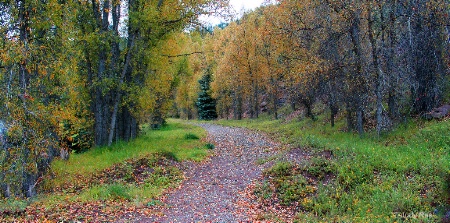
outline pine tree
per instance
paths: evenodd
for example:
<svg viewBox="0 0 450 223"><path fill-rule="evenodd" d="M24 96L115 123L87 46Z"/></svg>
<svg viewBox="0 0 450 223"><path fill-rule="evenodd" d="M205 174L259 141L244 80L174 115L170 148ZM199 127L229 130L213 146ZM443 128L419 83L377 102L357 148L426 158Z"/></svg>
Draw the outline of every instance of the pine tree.
<svg viewBox="0 0 450 223"><path fill-rule="evenodd" d="M196 104L198 108L198 113L200 121L201 120L212 120L217 118L216 107L216 100L211 97L210 86L211 81L211 77L210 72L207 72L199 81L201 91L200 92Z"/></svg>

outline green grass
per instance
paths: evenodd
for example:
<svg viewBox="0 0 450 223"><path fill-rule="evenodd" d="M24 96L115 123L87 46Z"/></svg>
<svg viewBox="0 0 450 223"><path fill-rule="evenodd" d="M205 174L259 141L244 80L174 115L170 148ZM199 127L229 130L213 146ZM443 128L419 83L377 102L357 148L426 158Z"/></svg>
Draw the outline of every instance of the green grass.
<svg viewBox="0 0 450 223"><path fill-rule="evenodd" d="M12 213L19 212L23 211L29 205L29 201L27 200L22 200L10 198L10 199L1 200L0 205L0 213L8 212Z"/></svg>
<svg viewBox="0 0 450 223"><path fill-rule="evenodd" d="M160 203L155 200L168 188L176 186L182 181L182 171L173 166L173 162L178 162L186 160L200 161L206 158L210 153L210 146L201 139L206 137L206 131L200 127L189 125L182 121L169 119L167 124L159 130L152 130L144 127L142 135L129 142L119 142L110 147L99 147L80 154L72 153L68 161L56 160L51 164L51 170L40 187L40 191L48 191L44 193L40 193L38 197L32 200L0 200L0 212L22 212L31 203L32 209L40 210L43 206L46 210L58 209L65 205L69 205L74 202L83 203L106 201L128 202L128 205L156 205ZM142 173L141 179L137 182L135 173L139 169Z"/></svg>
<svg viewBox="0 0 450 223"><path fill-rule="evenodd" d="M203 159L209 154L205 147L205 143L199 140L186 139L186 135L193 135L202 138L206 136L206 132L201 128L185 124L181 121L169 119L167 125L158 130L147 130L138 138L129 142L119 142L110 147L102 147L96 148L84 153L78 154L71 154L69 161L56 160L52 164L52 171L57 177L50 182L50 187L57 187L77 180L80 176L84 177L105 169L123 161L139 157L151 156L152 154L159 153L169 156L176 161L190 160L199 161Z"/></svg>
<svg viewBox="0 0 450 223"><path fill-rule="evenodd" d="M365 137L361 138L356 133L348 133L341 130L345 125L344 120L339 120L333 129L322 114L316 122L310 119L294 120L287 122L283 120L271 120L267 118L251 120L231 121L220 120L216 123L231 126L238 126L268 132L278 140L293 147L302 147L317 155L326 150L332 153L334 158L330 161L322 160L318 157L312 158L309 165L305 167L306 171L320 180L328 172L333 174L335 178L330 184L324 186L320 184L316 194L311 197L312 203L301 207L306 212L300 212L298 218L301 223L305 218L309 221L367 222L422 222L437 221L449 207L448 201L450 190L450 126L449 121L432 121L412 120L377 138L373 132L366 133ZM285 196L278 192L278 196ZM437 215L431 214L437 211Z"/></svg>
<svg viewBox="0 0 450 223"><path fill-rule="evenodd" d="M196 135L191 133L187 133L186 135L185 133L185 139L192 139L195 140L200 138Z"/></svg>
<svg viewBox="0 0 450 223"><path fill-rule="evenodd" d="M130 190L129 186L121 184L109 184L107 185L97 185L90 188L84 191L78 197L77 195L77 200L78 200L82 202L87 202L95 200L129 200L132 198L130 194Z"/></svg>

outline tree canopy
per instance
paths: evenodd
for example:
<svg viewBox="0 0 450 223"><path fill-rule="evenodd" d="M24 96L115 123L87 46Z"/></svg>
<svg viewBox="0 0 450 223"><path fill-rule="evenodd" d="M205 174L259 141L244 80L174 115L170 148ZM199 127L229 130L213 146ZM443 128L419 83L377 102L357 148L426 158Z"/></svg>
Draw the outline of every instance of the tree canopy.
<svg viewBox="0 0 450 223"><path fill-rule="evenodd" d="M34 1L1 1L0 30L2 37L0 44L1 69L0 82L5 93L0 96L0 100L4 106L0 109L2 128L2 146L0 152L0 189L4 196L34 196L39 178L48 167L53 158L60 155L66 158L70 150L81 151L93 145L109 145L116 141L133 139L139 134L139 123L150 121L162 122L170 109L172 97L170 93L175 92L176 80L179 76L168 55L181 53L181 48L171 47L178 44L182 46L183 33L187 28L197 26L199 15L225 12L228 1L213 1L209 0L195 1L161 0L147 1L127 0L75 1Z"/></svg>

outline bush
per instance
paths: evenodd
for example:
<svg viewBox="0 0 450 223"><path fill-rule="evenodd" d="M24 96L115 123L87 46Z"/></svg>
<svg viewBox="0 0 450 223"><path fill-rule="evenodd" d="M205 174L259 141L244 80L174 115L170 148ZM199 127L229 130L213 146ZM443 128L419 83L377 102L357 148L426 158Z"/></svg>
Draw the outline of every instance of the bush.
<svg viewBox="0 0 450 223"><path fill-rule="evenodd" d="M88 130L88 127L79 126L72 124L68 121L65 121L59 125L59 136L61 139L61 146L68 148L76 153L82 153L87 151L92 147L93 141L92 132Z"/></svg>
<svg viewBox="0 0 450 223"><path fill-rule="evenodd" d="M317 189L310 184L308 179L304 177L294 165L288 162L278 162L271 168L265 171L264 174L268 181L264 180L262 184L257 185L254 194L264 199L268 199L274 194L279 198L280 204L285 205L290 205L294 202L300 202L303 207L306 208L305 205L310 205L311 200L307 198L313 194Z"/></svg>
<svg viewBox="0 0 450 223"><path fill-rule="evenodd" d="M216 147L212 144L210 142L209 144L208 142L205 146L207 149L212 150Z"/></svg>
<svg viewBox="0 0 450 223"><path fill-rule="evenodd" d="M272 195L273 192L269 182L266 180L265 180L261 183L257 183L256 187L255 185L255 189L253 192L255 195L264 199L269 199Z"/></svg>
<svg viewBox="0 0 450 223"><path fill-rule="evenodd" d="M200 138L196 135L191 133L187 133L184 138L187 140L197 140Z"/></svg>
<svg viewBox="0 0 450 223"><path fill-rule="evenodd" d="M287 176L291 175L292 170L293 166L291 163L287 162L277 162L273 167L269 169L264 171L264 175L268 176L277 177Z"/></svg>
<svg viewBox="0 0 450 223"><path fill-rule="evenodd" d="M289 205L294 202L299 201L303 198L305 198L309 196L316 191L315 187L308 184L308 180L301 174L291 175L293 176L278 177L271 180L271 181L275 188L275 192L276 192L280 200L282 205Z"/></svg>

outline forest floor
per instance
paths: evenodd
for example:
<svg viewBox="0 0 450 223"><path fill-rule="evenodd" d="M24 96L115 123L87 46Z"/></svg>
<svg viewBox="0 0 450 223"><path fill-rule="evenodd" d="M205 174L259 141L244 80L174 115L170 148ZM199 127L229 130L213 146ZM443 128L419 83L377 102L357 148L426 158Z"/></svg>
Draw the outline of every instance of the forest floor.
<svg viewBox="0 0 450 223"><path fill-rule="evenodd" d="M260 162L275 155L280 150L280 145L267 137L261 134L241 128L226 127L210 124L199 124L208 131L208 141L215 145L214 153L208 161L202 163L184 162L185 180L178 189L166 195L163 201L159 216L147 217L139 217L134 220L140 222L238 222L252 220L254 215L251 202L245 192L270 164L272 162Z"/></svg>
<svg viewBox="0 0 450 223"><path fill-rule="evenodd" d="M49 182L53 189L26 207L12 211L0 209L5 216L0 215L0 222L51 222L55 221L80 222L240 222L256 220L266 210L254 194L254 189L264 176L265 171L281 160L298 163L309 158L302 149L286 150L283 145L278 143L259 131L236 127L228 127L207 123L194 123L195 127L191 124L175 122L165 129L148 133L136 141L118 147L133 147L136 153L146 146L143 141L147 141L160 149L155 153L150 150L134 157L125 157L119 158L111 164L104 164L84 176L80 175L80 165L92 169L95 165L90 163L89 159L99 162L99 157L117 157L127 151L119 148L106 150L99 148L87 153L73 156L68 163L63 161L57 162L53 169L55 175L63 175L62 179L57 176ZM77 162L78 170L76 176L77 180L73 180L70 165ZM292 219L296 210L287 211L283 209L285 219ZM200 158L205 156L202 151L209 145L214 149L208 148L206 159ZM200 127L207 131L207 136L199 132ZM196 140L190 141L187 136L195 136ZM198 148L189 149L194 143ZM199 148L204 142L209 144Z"/></svg>
<svg viewBox="0 0 450 223"><path fill-rule="evenodd" d="M402 125L379 138L368 136L361 138L354 134L341 130L345 125L341 120L334 129L328 125L324 115L317 120L301 119L291 121L266 119L231 121L218 121L210 123L189 123L179 120L170 120L168 125L159 130L150 130L134 141L119 143L111 148L95 148L83 154L73 154L68 161L55 161L52 165L51 177L42 184L43 193L36 199L23 201L12 199L0 201L0 222L233 222L256 221L281 222L375 222L418 222L450 222L450 176L448 119L428 122L418 120Z"/></svg>

